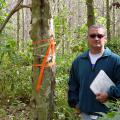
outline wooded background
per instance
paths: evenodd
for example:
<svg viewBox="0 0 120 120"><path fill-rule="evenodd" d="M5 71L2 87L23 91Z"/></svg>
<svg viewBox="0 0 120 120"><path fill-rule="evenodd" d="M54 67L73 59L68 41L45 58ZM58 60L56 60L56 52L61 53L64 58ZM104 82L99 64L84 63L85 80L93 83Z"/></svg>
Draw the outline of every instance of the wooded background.
<svg viewBox="0 0 120 120"><path fill-rule="evenodd" d="M31 0L0 0L0 66L0 120L33 120L31 119L40 120L71 120L80 119L79 116L76 116L73 109L69 108L67 101L67 81L71 64L74 58L85 50L87 49L86 35L88 26L95 24L100 24L106 27L107 33L107 37L108 41L107 46L115 52L120 55L120 0ZM36 86L39 75L41 68L33 66L34 65L42 63L45 56L46 51L50 43L31 44L34 42L46 39L50 42L51 36L52 36L56 43L56 53L53 57L51 53L48 57L47 62L53 62L56 55L56 64L52 66L44 68L44 74L42 80L42 85L40 91L36 93ZM107 120L109 119L116 120L120 117L119 112L113 112L103 117ZM111 103L112 107L119 109L119 100L117 104Z"/></svg>

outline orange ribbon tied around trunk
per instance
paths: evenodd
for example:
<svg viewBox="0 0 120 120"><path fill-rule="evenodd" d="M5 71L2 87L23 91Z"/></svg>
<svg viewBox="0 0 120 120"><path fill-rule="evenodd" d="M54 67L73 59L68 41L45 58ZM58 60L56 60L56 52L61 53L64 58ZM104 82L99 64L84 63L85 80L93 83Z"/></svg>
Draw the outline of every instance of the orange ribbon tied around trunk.
<svg viewBox="0 0 120 120"><path fill-rule="evenodd" d="M41 67L40 72L38 78L37 84L36 87L36 91L39 92L42 84L42 80L44 72L45 67L50 67L55 64L55 43L53 37L49 38L51 39L47 39L36 41L34 41L33 44L38 44L42 42L49 42L49 46L48 47L44 58L41 64L35 64L32 66L37 67ZM50 55L51 52L52 54L52 62L48 64L47 63L48 58Z"/></svg>

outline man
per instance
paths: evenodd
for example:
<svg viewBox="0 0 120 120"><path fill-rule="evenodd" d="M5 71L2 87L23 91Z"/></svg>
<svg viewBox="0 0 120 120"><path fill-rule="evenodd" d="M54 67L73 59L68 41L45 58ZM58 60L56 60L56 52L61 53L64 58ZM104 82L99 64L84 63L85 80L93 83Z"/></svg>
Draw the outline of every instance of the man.
<svg viewBox="0 0 120 120"><path fill-rule="evenodd" d="M93 25L88 28L88 43L89 49L81 55L80 55L76 58L72 64L68 85L69 86L68 95L68 102L70 106L76 109L81 112L81 114L82 120L95 120L99 118L99 112L107 113L109 111L108 107L103 104L104 103L110 99L112 98L116 98L116 99L120 97L120 56L116 55L115 53L111 52L111 50L107 48L105 48L105 43L107 42L106 38L106 34L105 29L101 26L97 25ZM111 86L108 91L109 92L103 93L99 93L95 95L92 91L91 92L90 86L94 79L96 77L100 70L104 70L105 72L111 79L115 84L117 86Z"/></svg>

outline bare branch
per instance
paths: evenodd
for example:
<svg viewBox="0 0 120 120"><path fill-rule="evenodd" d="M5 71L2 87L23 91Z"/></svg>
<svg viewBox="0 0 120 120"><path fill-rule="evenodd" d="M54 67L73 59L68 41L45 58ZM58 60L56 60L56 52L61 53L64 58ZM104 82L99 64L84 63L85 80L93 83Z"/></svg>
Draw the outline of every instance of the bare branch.
<svg viewBox="0 0 120 120"><path fill-rule="evenodd" d="M17 5L11 10L9 14L6 18L4 22L0 27L0 34L4 28L9 20L15 12L21 9L22 8L31 8L31 6L29 5L19 5L21 4L23 0L19 0L21 1L18 1Z"/></svg>
<svg viewBox="0 0 120 120"><path fill-rule="evenodd" d="M15 12L14 13L18 11L23 8L30 8L31 10L31 5L19 5L15 10Z"/></svg>

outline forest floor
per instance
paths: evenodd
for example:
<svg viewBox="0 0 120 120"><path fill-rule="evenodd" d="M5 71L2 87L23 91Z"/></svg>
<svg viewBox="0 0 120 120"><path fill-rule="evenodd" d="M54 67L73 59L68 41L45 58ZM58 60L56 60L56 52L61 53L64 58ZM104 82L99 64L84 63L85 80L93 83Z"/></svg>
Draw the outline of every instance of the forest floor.
<svg viewBox="0 0 120 120"><path fill-rule="evenodd" d="M32 120L32 114L30 102L26 102L30 100L23 101L25 102L16 99L12 100L14 99L11 100L7 99L9 100L0 100L0 120Z"/></svg>

